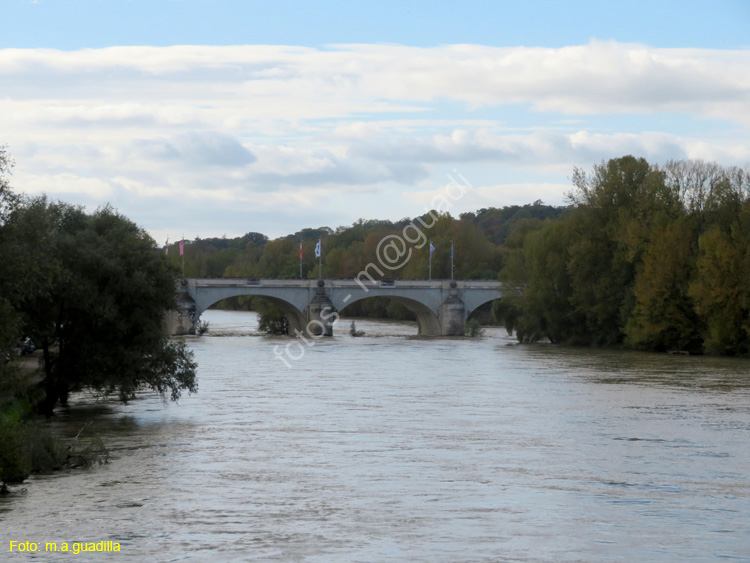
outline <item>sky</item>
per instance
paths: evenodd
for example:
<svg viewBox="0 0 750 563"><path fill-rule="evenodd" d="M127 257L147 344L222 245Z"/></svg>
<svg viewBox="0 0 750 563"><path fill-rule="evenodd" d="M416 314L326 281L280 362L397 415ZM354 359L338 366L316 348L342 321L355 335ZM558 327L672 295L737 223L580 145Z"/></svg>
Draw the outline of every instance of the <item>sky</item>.
<svg viewBox="0 0 750 563"><path fill-rule="evenodd" d="M671 159L701 158L727 166L750 167L750 2L737 0L596 2L590 1L514 1L412 2L168 0L4 0L0 22L0 141L16 161L10 185L18 192L81 204L91 211L108 203L145 229L158 241L240 235L257 231L274 238L307 228L349 226L360 218L396 220L425 214L453 184L461 184L460 197L449 198L453 216L483 208L532 203L565 204L574 168L588 170L604 160L631 154L660 165Z"/></svg>

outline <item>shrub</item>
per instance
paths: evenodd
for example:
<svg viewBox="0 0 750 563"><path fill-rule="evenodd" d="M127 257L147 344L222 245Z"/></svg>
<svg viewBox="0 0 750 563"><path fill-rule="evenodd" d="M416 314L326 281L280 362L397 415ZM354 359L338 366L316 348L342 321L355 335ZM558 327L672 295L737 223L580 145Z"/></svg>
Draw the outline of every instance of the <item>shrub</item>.
<svg viewBox="0 0 750 563"><path fill-rule="evenodd" d="M485 331L481 327L478 321L474 319L468 321L465 325L465 329L464 334L469 337L482 337Z"/></svg>

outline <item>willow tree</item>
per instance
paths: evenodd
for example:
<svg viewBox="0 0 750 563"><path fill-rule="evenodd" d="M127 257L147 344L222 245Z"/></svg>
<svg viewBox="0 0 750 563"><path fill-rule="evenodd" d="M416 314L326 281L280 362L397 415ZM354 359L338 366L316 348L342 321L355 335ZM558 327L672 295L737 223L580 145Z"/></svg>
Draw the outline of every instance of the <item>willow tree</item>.
<svg viewBox="0 0 750 563"><path fill-rule="evenodd" d="M117 394L122 401L130 400L140 388L150 388L176 401L183 390L196 391L195 362L183 341L169 340L164 328L164 313L174 307L176 273L145 231L107 206L89 215L83 209L62 203L52 203L43 197L26 201L13 210L4 226L0 249L4 267L0 273L0 286L6 299L20 318L21 334L32 338L42 353L44 398L38 406L40 412L49 415L58 403L65 403L70 392L87 387L104 394Z"/></svg>

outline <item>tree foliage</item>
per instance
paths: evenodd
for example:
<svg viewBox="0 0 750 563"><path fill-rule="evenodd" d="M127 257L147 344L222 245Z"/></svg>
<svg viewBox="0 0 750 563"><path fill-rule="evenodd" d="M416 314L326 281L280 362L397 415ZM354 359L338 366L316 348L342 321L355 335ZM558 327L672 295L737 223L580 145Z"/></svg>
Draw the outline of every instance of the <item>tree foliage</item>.
<svg viewBox="0 0 750 563"><path fill-rule="evenodd" d="M12 169L14 163L10 157L5 146L0 146L0 227L6 222L10 213L18 202L18 196L11 190L8 176Z"/></svg>
<svg viewBox="0 0 750 563"><path fill-rule="evenodd" d="M645 251L634 289L636 305L628 319L625 329L627 343L634 347L653 350L695 350L701 348L700 319L689 291L695 260L693 245L695 234L692 222L684 216L678 220L656 227Z"/></svg>
<svg viewBox="0 0 750 563"><path fill-rule="evenodd" d="M668 162L663 168L648 164L644 159L627 156L596 165L591 173L575 170L570 212L553 220L519 223L507 238L503 254L504 266L500 273L506 298L494 308L495 316L515 330L520 341L540 340L605 345L623 345L652 350L686 350L730 354L750 353L750 295L746 281L750 272L750 176L742 169L697 161Z"/></svg>
<svg viewBox="0 0 750 563"><path fill-rule="evenodd" d="M733 222L728 230L715 226L702 235L699 240L700 251L697 262L696 274L689 288L689 294L694 301L696 311L703 320L703 334L706 348L711 352L723 354L750 354L750 289L748 282L750 271L750 206L746 203L737 221Z"/></svg>
<svg viewBox="0 0 750 563"><path fill-rule="evenodd" d="M12 351L18 342L20 325L18 316L9 299L7 292L4 287L0 284L0 401L4 397L15 394L19 387L18 383L19 379L17 367ZM4 146L0 146L0 280L4 275L5 270L10 266L7 256L3 255L1 251L4 245L6 237L4 227L10 214L18 202L18 198L12 191L9 184L8 176L13 164Z"/></svg>
<svg viewBox="0 0 750 563"><path fill-rule="evenodd" d="M289 322L283 311L275 304L265 300L261 300L258 305L259 319L259 330L268 334L281 335L286 335L289 331Z"/></svg>
<svg viewBox="0 0 750 563"><path fill-rule="evenodd" d="M195 391L195 362L183 342L170 340L163 329L164 313L174 307L176 273L148 235L133 223L107 206L89 215L81 208L40 198L26 200L12 211L3 227L0 248L5 266L0 274L2 293L17 317L17 336L29 336L42 351L44 400L39 403L39 411L49 414L58 402L66 403L69 392L86 387L106 394L115 393L123 400L131 399L139 388L148 387L175 401L183 390Z"/></svg>

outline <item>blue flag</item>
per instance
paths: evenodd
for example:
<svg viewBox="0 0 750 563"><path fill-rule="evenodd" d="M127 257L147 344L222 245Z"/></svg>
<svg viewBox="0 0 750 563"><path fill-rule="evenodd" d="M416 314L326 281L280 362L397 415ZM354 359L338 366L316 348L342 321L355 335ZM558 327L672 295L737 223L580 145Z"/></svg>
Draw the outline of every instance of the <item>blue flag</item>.
<svg viewBox="0 0 750 563"><path fill-rule="evenodd" d="M321 241L320 238L316 245L315 250L315 256L316 258L320 258L321 254Z"/></svg>
<svg viewBox="0 0 750 563"><path fill-rule="evenodd" d="M431 242L430 243L430 248L429 246L430 252L430 254L431 256L435 249L435 248Z"/></svg>

